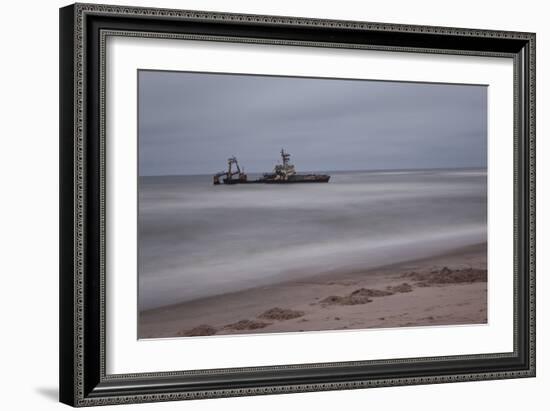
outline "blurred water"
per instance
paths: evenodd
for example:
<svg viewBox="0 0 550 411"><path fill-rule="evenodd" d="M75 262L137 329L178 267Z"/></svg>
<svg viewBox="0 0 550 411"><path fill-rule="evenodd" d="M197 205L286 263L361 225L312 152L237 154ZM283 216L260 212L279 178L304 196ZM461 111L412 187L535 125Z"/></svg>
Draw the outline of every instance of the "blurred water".
<svg viewBox="0 0 550 411"><path fill-rule="evenodd" d="M487 170L435 170L356 172L326 172L332 176L328 184L268 185L264 184L213 186L211 176L181 176L139 177L139 304L141 310L294 278L306 277L324 271L357 267L368 268L432 255L458 247L486 241L487 201Z"/></svg>

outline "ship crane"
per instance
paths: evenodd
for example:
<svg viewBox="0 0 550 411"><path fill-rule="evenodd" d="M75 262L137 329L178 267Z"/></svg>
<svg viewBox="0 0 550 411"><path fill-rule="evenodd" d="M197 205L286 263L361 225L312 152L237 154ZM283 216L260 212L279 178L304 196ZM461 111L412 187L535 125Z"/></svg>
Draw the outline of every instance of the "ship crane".
<svg viewBox="0 0 550 411"><path fill-rule="evenodd" d="M243 183L247 181L247 177L244 171L243 167L242 171L235 156L233 156L228 159L228 167L227 171L223 171L218 173L213 176L213 185L220 185L220 178L223 177L223 184L232 184ZM233 170L233 166L235 166L235 171ZM233 178L233 176L238 176L237 178Z"/></svg>
<svg viewBox="0 0 550 411"><path fill-rule="evenodd" d="M228 158L228 176L232 177L233 175L237 175L241 174L241 171L237 160L235 156ZM234 173L232 170L232 165L234 164L236 168L236 170Z"/></svg>

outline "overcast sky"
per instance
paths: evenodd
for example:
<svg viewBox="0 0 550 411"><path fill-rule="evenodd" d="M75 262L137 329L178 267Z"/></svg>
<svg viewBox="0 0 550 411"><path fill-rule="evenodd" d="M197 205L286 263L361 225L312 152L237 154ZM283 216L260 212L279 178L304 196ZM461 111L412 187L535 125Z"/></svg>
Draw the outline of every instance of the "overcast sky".
<svg viewBox="0 0 550 411"><path fill-rule="evenodd" d="M248 172L271 172L283 147L292 155L291 159L299 171L480 167L486 167L487 147L487 86L344 80L152 71L139 71L139 175L211 174L226 169L226 158L235 155Z"/></svg>

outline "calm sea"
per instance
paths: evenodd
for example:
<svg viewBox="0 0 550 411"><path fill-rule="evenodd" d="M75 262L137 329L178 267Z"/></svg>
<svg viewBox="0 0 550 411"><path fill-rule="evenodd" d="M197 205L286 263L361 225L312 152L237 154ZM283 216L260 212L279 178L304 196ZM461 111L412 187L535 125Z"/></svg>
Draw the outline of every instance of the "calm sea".
<svg viewBox="0 0 550 411"><path fill-rule="evenodd" d="M208 296L296 278L306 277L326 271L358 267L366 268L429 256L463 246L487 241L487 174L485 169L454 170L377 171L359 172L328 172L332 177L328 184L268 185L264 184L213 186L211 176L179 176L141 177L139 183L139 303L142 310Z"/></svg>

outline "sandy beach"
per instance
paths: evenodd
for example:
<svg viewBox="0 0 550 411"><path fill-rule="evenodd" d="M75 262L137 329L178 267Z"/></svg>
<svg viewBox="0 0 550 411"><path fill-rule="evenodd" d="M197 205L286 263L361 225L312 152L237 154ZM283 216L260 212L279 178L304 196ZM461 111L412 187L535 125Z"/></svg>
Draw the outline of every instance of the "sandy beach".
<svg viewBox="0 0 550 411"><path fill-rule="evenodd" d="M357 269L345 272L329 271L304 279L265 286L195 300L140 312L138 331L139 338L184 337L216 335L377 328L437 325L482 324L487 323L487 247L484 243L458 249L452 252L428 258L371 269Z"/></svg>

